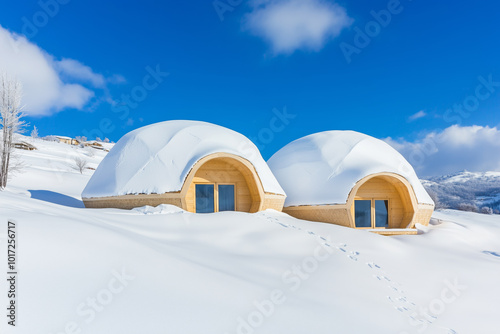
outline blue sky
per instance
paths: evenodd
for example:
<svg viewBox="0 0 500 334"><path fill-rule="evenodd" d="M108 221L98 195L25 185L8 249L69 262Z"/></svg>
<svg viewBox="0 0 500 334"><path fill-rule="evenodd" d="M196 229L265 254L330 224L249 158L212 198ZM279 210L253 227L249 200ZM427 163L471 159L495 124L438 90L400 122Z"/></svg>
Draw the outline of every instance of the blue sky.
<svg viewBox="0 0 500 334"><path fill-rule="evenodd" d="M361 1L293 0L148 1L40 0L8 3L0 13L0 69L10 71L24 81L28 118L31 126L36 125L41 135L57 134L75 136L86 134L97 135L116 141L125 133L141 126L170 119L197 119L222 125L241 132L255 141L266 159L288 142L308 134L326 130L351 129L387 140L398 149L425 175L450 172L467 168L473 170L500 170L500 160L491 158L491 150L499 154L500 88L494 84L500 80L500 48L498 43L500 3L491 0L478 2L471 1L441 2L422 0ZM481 146L481 155L471 160L455 139L465 137L474 143L463 143L474 153ZM456 154L452 166L439 169L442 164L437 151ZM425 148L426 139L444 138L435 148ZM290 115L283 126L274 119L286 111ZM424 159L415 158L415 150L423 152ZM156 71L159 82L149 73Z"/></svg>

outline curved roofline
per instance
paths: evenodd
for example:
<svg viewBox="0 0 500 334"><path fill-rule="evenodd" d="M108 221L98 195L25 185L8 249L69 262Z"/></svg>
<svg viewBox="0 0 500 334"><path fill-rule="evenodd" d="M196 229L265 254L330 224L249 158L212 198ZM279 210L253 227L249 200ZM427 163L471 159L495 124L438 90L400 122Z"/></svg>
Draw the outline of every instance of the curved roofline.
<svg viewBox="0 0 500 334"><path fill-rule="evenodd" d="M415 171L411 165L400 152L383 140L365 134L350 130L329 130L308 135L295 140L286 145L275 153L268 161L270 168L288 195L286 206L315 205L322 205L346 203L353 188L363 179L369 179L371 174L390 173L406 179L405 185L410 184L412 191L419 203L433 204L432 200L421 184ZM300 175L304 175L303 179L297 179Z"/></svg>
<svg viewBox="0 0 500 334"><path fill-rule="evenodd" d="M346 202L346 207L351 208L354 203L356 195L358 191L365 183L374 178L379 177L387 177L396 179L404 185L408 191L408 196L409 194L413 213L407 228L410 228L414 223L415 216L418 209L418 202L415 191L408 179L401 175L396 173L390 172L382 172L380 173L375 173L368 175L357 182L350 192L348 198ZM354 216L353 218L351 210L347 210L348 215L351 222L354 222Z"/></svg>
<svg viewBox="0 0 500 334"><path fill-rule="evenodd" d="M267 193L285 195L285 193L256 146L253 142L242 134L222 126L200 121L177 121L173 120L148 125L134 130L124 135L103 160L81 194L85 197L101 197L118 196L128 194L159 194L171 192L180 192L189 173L200 160L212 154L225 153L234 155L251 163L259 178L257 179Z"/></svg>
<svg viewBox="0 0 500 334"><path fill-rule="evenodd" d="M237 161L246 167L251 173L252 177L255 182L260 200L258 211L261 211L263 204L263 200L265 193L261 178L260 178L254 165L248 160L238 155L222 152L217 153L213 153L205 156L197 161L193 166L187 175L183 182L182 188L180 192L182 200L184 201L190 186L195 176L197 171L206 163L212 160L222 158L227 158L232 159Z"/></svg>
<svg viewBox="0 0 500 334"><path fill-rule="evenodd" d="M419 204L416 195L415 191L413 187L407 178L397 173L391 172L381 172L379 173L373 173L364 177L356 182L355 186L351 190L346 201L346 204L352 204L359 188L365 183L371 179L377 177L383 176L395 178L404 184L407 188L411 190L410 193L412 204L416 207L417 204Z"/></svg>

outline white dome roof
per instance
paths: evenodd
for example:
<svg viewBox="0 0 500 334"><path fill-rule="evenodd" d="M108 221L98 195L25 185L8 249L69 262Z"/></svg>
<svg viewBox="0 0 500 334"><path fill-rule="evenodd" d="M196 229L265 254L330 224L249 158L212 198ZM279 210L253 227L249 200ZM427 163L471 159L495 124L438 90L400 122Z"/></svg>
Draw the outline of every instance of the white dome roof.
<svg viewBox="0 0 500 334"><path fill-rule="evenodd" d="M284 206L345 204L352 189L358 181L367 176L377 173L385 172L396 173L407 179L415 191L418 203L434 204L432 200L423 187L412 167L403 156L388 144L381 140L353 131L328 131L310 135L294 141L282 148L269 159L268 164L288 196Z"/></svg>
<svg viewBox="0 0 500 334"><path fill-rule="evenodd" d="M246 159L253 164L261 180L265 192L285 195L284 192L263 159L257 147L245 136L229 129L213 124L196 121L166 121L139 128L123 136L103 160L88 183L82 194L83 198L118 196L129 194L157 194L180 191L188 174L197 161L213 153L229 153Z"/></svg>

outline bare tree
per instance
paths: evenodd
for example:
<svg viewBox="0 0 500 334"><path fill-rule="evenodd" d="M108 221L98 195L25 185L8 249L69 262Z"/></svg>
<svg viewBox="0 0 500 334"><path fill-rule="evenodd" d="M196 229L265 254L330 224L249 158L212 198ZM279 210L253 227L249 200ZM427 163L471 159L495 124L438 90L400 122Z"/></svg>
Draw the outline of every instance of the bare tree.
<svg viewBox="0 0 500 334"><path fill-rule="evenodd" d="M82 174L83 174L83 171L87 168L88 164L88 162L86 159L78 157L75 157L73 161L74 161L74 165L72 167L77 170Z"/></svg>
<svg viewBox="0 0 500 334"><path fill-rule="evenodd" d="M23 117L21 102L22 94L22 87L20 82L14 79L9 78L4 72L0 78L0 123L2 136L0 146L0 190L6 187L9 176L9 171L12 172L16 170L19 165L14 164L13 154L14 150L13 143L14 135L22 131L26 123L20 119Z"/></svg>
<svg viewBox="0 0 500 334"><path fill-rule="evenodd" d="M39 138L38 130L36 126L34 126L33 130L31 132L31 136L34 140L35 139Z"/></svg>
<svg viewBox="0 0 500 334"><path fill-rule="evenodd" d="M490 215L494 213L493 209L489 207L484 206L486 207L482 207L480 211L483 214L490 214Z"/></svg>
<svg viewBox="0 0 500 334"><path fill-rule="evenodd" d="M87 141L87 137L83 136L76 136L75 139L77 140L81 143L83 143Z"/></svg>
<svg viewBox="0 0 500 334"><path fill-rule="evenodd" d="M457 208L457 209L462 211L477 212L475 213L479 212L479 211L478 207L475 204L467 203L460 203Z"/></svg>

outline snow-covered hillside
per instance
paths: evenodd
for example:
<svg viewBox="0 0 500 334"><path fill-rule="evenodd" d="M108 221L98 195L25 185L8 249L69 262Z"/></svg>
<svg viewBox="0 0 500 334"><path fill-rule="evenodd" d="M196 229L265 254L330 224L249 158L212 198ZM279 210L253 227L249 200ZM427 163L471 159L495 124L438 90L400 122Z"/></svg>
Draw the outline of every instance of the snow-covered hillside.
<svg viewBox="0 0 500 334"><path fill-rule="evenodd" d="M44 200L75 207L84 207L81 198L81 193L93 172L107 153L105 150L101 150L90 147L82 147L55 142L18 135L15 142L26 142L36 147L36 150L31 151L16 149L15 153L23 167L20 173L13 174L8 184L8 191L22 193L33 198ZM76 167L75 158L79 158L87 161L88 165L81 175ZM114 144L108 143L99 143L107 150L111 149Z"/></svg>
<svg viewBox="0 0 500 334"><path fill-rule="evenodd" d="M456 209L463 205L466 209L475 210L479 210L484 207L489 207L499 213L500 207L500 172L473 172L463 171L458 173L432 178L428 180L422 180L424 187L431 193L435 194L438 200L438 207L443 207Z"/></svg>
<svg viewBox="0 0 500 334"><path fill-rule="evenodd" d="M5 306L0 325L0 333L46 334L73 333L111 334L164 333L196 334L273 333L301 334L316 333L482 333L497 333L500 326L498 311L500 307L500 216L469 213L448 210L436 212L429 227L420 227L421 235L386 237L333 225L298 220L274 211L252 214L227 212L203 215L188 213L171 206L130 210L104 209L92 210L81 208L80 194L93 170L87 170L81 174L69 166L74 156L85 156L88 150L61 144L36 141L37 151L22 151L22 158L29 166L12 180L7 190L0 193L0 243L5 255L7 220L16 222L18 247L18 316L15 328L7 325ZM0 282L0 305L7 305L7 280ZM100 151L89 157L94 168L105 153ZM7 261L6 256L0 256L3 269Z"/></svg>

